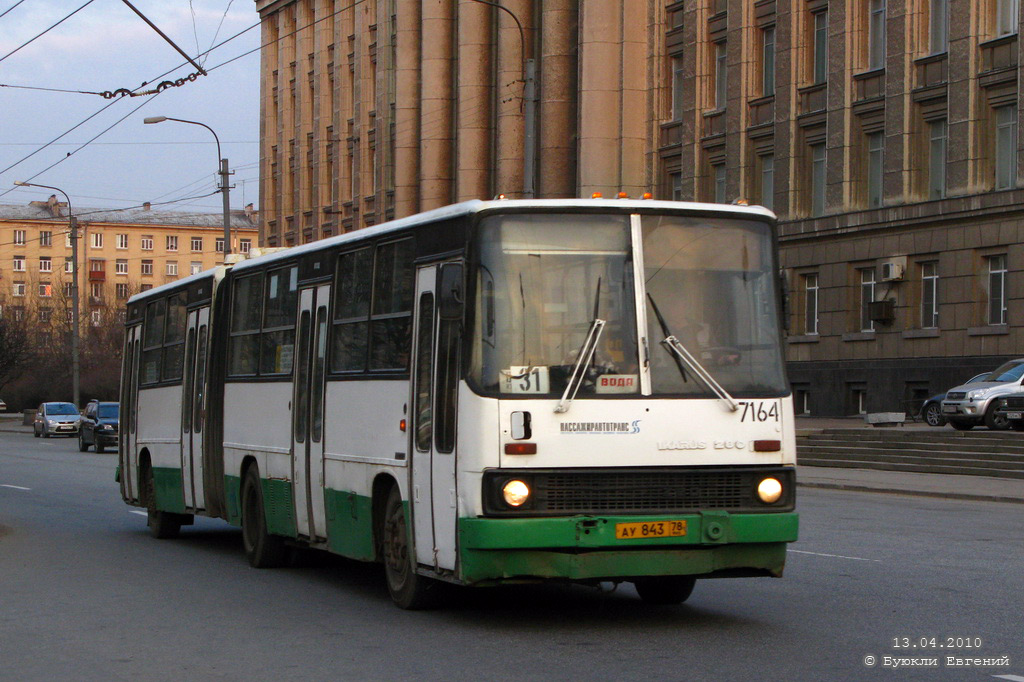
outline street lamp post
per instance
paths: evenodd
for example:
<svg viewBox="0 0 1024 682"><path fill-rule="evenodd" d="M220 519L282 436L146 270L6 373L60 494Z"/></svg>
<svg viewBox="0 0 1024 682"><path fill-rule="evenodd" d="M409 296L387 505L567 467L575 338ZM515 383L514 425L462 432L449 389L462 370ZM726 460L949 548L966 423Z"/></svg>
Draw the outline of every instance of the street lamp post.
<svg viewBox="0 0 1024 682"><path fill-rule="evenodd" d="M164 116L145 117L144 124L154 124L166 121L173 121L201 126L210 131L214 136L217 146L217 154L219 162L219 173L221 180L220 192L222 191L223 205L224 253L224 261L227 262L227 258L231 251L230 226L229 179L229 168L228 159L222 157L219 139L215 131L207 125L200 122Z"/></svg>
<svg viewBox="0 0 1024 682"><path fill-rule="evenodd" d="M71 291L72 303L72 368L73 402L78 409L80 394L80 365L79 346L80 326L79 287L78 231L77 219L72 215L72 205L69 197L64 191L56 187L20 181L15 181L14 184L18 186L43 188L59 192L65 197L68 206L70 234L72 247L72 287Z"/></svg>

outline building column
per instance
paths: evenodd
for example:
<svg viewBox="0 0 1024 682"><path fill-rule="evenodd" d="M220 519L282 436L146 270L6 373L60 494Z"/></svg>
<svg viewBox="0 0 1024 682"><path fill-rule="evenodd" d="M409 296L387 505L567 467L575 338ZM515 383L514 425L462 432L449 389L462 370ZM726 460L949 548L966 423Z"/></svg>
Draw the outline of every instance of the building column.
<svg viewBox="0 0 1024 682"><path fill-rule="evenodd" d="M398 0L396 15L396 51L395 172L395 218L417 213L420 209L419 179L420 175L420 58L421 24L420 0Z"/></svg>
<svg viewBox="0 0 1024 682"><path fill-rule="evenodd" d="M422 82L420 124L420 172L421 210L428 210L451 204L453 177L452 169L454 82L453 76L454 0L422 0L422 29L425 39L421 43Z"/></svg>
<svg viewBox="0 0 1024 682"><path fill-rule="evenodd" d="M543 5L541 24L541 59L538 71L540 75L539 156L539 179L536 195L541 198L564 198L577 196L577 172L576 168L577 150L575 143L577 116L576 106L577 62L573 54L577 39L578 0L547 0Z"/></svg>
<svg viewBox="0 0 1024 682"><path fill-rule="evenodd" d="M459 0L458 13L458 91L456 149L457 161L455 199L459 201L490 198L493 193L490 170L491 116L492 87L491 80L492 8L472 0Z"/></svg>
<svg viewBox="0 0 1024 682"><path fill-rule="evenodd" d="M579 177L580 193L586 197L598 191L607 196L614 196L621 186L620 132L622 124L621 106L622 65L620 40L622 35L621 16L621 3L614 0L586 0L580 6L579 131Z"/></svg>

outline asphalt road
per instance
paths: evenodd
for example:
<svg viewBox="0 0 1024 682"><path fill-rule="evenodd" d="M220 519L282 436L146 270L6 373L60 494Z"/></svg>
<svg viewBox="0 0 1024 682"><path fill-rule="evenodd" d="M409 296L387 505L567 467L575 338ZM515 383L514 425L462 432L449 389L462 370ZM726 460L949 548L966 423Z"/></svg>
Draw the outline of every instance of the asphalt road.
<svg viewBox="0 0 1024 682"><path fill-rule="evenodd" d="M791 548L786 578L701 581L687 604L677 607L645 606L627 584L614 591L580 587L542 586L459 591L445 610L405 613L390 603L379 567L307 552L291 569L255 570L244 561L239 530L202 518L175 541L150 538L143 517L122 503L113 479L116 456L77 452L76 441L0 432L0 680L329 680L549 680L934 680L1024 680L1024 639L1021 634L1024 581L1024 506L808 489L800 491L801 540ZM946 658L1009 658L1010 666L948 668ZM939 667L892 669L884 659L937 659ZM893 648L898 637L917 648Z"/></svg>

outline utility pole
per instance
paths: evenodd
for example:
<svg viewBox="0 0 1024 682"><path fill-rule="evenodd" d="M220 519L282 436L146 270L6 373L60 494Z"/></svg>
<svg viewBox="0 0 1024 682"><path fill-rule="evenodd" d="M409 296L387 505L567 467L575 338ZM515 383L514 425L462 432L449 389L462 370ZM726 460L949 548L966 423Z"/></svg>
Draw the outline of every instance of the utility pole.
<svg viewBox="0 0 1024 682"><path fill-rule="evenodd" d="M73 215L69 215L70 233L72 248L72 285L71 289L72 303L72 365L73 399L75 406L79 408L80 388L80 360L79 356L80 310L78 241L79 237L78 228L78 220Z"/></svg>
<svg viewBox="0 0 1024 682"><path fill-rule="evenodd" d="M221 189L223 201L223 217L224 239L224 260L227 264L227 258L231 251L230 220L229 183L229 164L227 158L221 158L220 163Z"/></svg>

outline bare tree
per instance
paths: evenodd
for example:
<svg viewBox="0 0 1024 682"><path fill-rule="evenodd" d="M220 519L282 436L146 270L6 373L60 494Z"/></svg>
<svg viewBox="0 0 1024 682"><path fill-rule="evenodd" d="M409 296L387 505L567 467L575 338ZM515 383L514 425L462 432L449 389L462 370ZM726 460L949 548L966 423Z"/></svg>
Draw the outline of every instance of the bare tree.
<svg viewBox="0 0 1024 682"><path fill-rule="evenodd" d="M30 340L23 308L19 319L14 310L8 308L0 318L0 390L13 381L19 378L29 368L33 353L33 347Z"/></svg>

